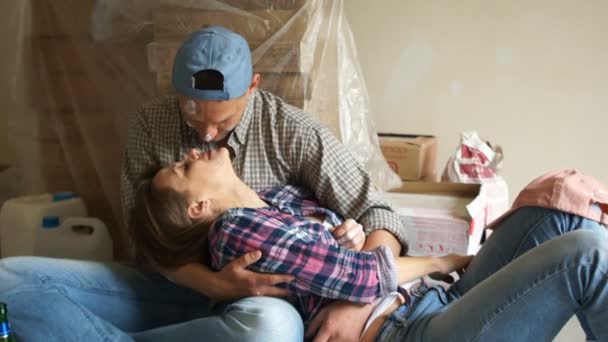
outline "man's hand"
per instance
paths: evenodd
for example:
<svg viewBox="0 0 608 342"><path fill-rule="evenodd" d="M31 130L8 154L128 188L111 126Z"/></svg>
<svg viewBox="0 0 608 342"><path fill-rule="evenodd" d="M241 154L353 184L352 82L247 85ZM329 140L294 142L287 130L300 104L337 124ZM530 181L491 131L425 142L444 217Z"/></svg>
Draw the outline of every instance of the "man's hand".
<svg viewBox="0 0 608 342"><path fill-rule="evenodd" d="M160 270L161 273L178 284L195 290L212 299L217 301L237 299L252 296L264 296L287 297L290 293L288 290L273 286L275 285L292 281L296 278L290 275L268 274L264 274L253 272L247 269L248 266L259 260L262 255L260 251L254 251L234 260L228 264L220 272L214 272L207 266L202 264L196 263L187 264L176 269L170 270Z"/></svg>
<svg viewBox="0 0 608 342"><path fill-rule="evenodd" d="M358 224L355 220L351 219L347 219L340 225L333 228L332 234L337 241L340 246L345 248L357 250L361 250L366 240L362 225Z"/></svg>
<svg viewBox="0 0 608 342"><path fill-rule="evenodd" d="M293 281L295 277L288 275L258 273L245 269L250 265L254 263L261 258L262 254L259 250L244 255L228 264L220 271L216 273L215 285L213 290L208 295L210 298L218 300L226 300L235 299L252 296L263 296L286 297L291 293L288 290L273 286L277 284Z"/></svg>
<svg viewBox="0 0 608 342"><path fill-rule="evenodd" d="M306 337L310 338L316 335L313 342L325 342L330 341L334 342L343 341L349 342L359 341L362 332L366 322L373 308L373 304L361 304L339 301L328 305L319 312L312 321L306 332Z"/></svg>

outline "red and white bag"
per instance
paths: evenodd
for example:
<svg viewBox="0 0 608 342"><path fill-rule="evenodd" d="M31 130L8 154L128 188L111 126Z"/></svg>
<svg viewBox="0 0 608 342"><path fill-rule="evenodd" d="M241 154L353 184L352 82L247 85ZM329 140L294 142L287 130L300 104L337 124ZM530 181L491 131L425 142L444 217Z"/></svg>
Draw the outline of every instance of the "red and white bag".
<svg viewBox="0 0 608 342"><path fill-rule="evenodd" d="M473 131L461 132L461 140L455 153L448 161L442 175L442 181L448 182L465 183L477 183L482 184L481 193L486 197L487 207L486 224L503 214L509 207L508 185L502 176L498 175L498 171L502 168L503 154L502 148L497 145L492 145L480 138L477 132Z"/></svg>

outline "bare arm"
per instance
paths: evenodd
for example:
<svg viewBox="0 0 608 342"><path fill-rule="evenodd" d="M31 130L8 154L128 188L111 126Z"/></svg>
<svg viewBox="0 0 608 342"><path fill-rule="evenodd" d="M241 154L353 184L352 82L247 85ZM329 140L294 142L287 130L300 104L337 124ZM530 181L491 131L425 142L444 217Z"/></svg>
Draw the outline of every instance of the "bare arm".
<svg viewBox="0 0 608 342"><path fill-rule="evenodd" d="M473 256L451 254L439 257L428 256L422 257L401 257L396 259L397 272L398 276L398 282L401 284L417 279L425 275L436 272L443 274L446 274L463 269L468 265Z"/></svg>
<svg viewBox="0 0 608 342"><path fill-rule="evenodd" d="M380 229L381 230L376 230L369 234L367 237L365 245L363 246L363 250L370 250L375 248L380 245L385 245L389 247L395 256L399 256L401 249L401 245L395 236L391 233L389 231Z"/></svg>
<svg viewBox="0 0 608 342"><path fill-rule="evenodd" d="M447 274L465 267L470 261L472 256L449 255L441 257L396 257L395 262L397 269L397 275L398 283L401 284L417 279L430 273L437 272ZM387 245L393 252L395 256L398 256L401 249L399 241L389 232L385 230L375 230L367 238L366 243L362 249L374 248L379 245Z"/></svg>

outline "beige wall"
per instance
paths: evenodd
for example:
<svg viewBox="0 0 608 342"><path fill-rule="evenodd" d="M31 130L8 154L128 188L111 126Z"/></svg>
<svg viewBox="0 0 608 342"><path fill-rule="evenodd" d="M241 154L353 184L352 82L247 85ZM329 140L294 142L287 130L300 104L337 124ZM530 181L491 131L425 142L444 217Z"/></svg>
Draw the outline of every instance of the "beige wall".
<svg viewBox="0 0 608 342"><path fill-rule="evenodd" d="M512 193L519 191L528 181L546 171L560 167L577 167L608 184L608 165L603 133L608 126L608 46L606 42L608 1L596 0L581 2L561 0L517 1L468 1L346 0L345 10L353 31L371 99L371 110L376 126L380 132L429 133L439 136L438 167L440 171L455 148L461 131L475 129L488 140L502 145L505 151L504 173Z"/></svg>

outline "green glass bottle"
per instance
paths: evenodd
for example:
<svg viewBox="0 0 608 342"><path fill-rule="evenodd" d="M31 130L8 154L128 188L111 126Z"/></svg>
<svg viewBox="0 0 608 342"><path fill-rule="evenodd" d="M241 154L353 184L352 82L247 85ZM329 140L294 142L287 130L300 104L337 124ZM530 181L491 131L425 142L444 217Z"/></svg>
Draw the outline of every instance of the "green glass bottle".
<svg viewBox="0 0 608 342"><path fill-rule="evenodd" d="M0 303L0 342L15 342L15 340L12 335L8 319L7 306L5 303Z"/></svg>

